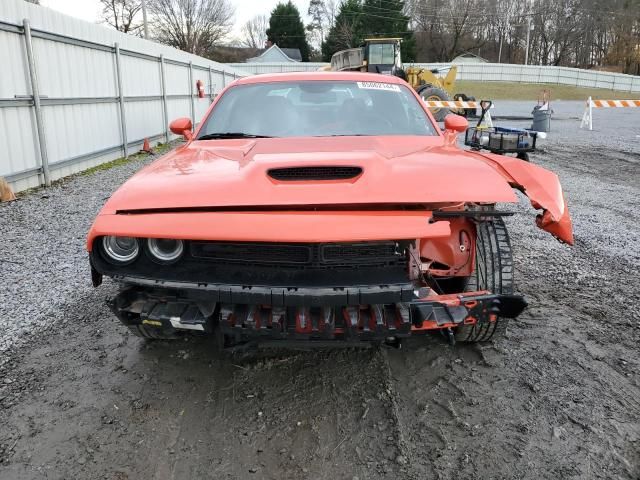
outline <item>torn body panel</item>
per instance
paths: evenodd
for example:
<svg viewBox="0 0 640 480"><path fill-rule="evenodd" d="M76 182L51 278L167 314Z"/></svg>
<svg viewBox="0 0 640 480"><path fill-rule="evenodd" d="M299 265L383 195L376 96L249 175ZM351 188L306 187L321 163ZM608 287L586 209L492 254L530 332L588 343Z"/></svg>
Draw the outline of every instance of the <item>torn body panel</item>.
<svg viewBox="0 0 640 480"><path fill-rule="evenodd" d="M241 345L246 342L271 340L275 341L292 340L368 342L382 342L391 338L398 339L431 331L455 328L461 325L494 324L500 316L514 319L525 309L526 303L522 297L517 295L492 294L486 291L471 292L455 295L437 295L432 293L423 298L407 298L401 303L393 302L343 305L317 304L310 302L296 302L291 304L269 303L233 303L231 298L212 303L209 298L205 300L147 290L132 286L122 291L108 303L110 308L123 323L133 326L145 325L159 328L166 332L174 333L181 330L209 332L218 327L223 335Z"/></svg>
<svg viewBox="0 0 640 480"><path fill-rule="evenodd" d="M552 234L561 241L570 245L574 244L572 224L567 206L558 177L555 173L534 164L511 157L487 153L474 152L488 163L492 165L501 173L511 186L526 194L534 208L543 211L536 217L536 223L538 227Z"/></svg>

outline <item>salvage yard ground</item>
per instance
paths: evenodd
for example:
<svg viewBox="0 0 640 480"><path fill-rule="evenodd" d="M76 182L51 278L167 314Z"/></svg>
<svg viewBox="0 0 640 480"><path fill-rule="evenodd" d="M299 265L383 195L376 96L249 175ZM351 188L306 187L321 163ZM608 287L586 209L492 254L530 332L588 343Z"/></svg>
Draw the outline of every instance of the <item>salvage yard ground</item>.
<svg viewBox="0 0 640 480"><path fill-rule="evenodd" d="M551 91L551 100L581 100L586 101L589 96L595 99L640 99L640 92L625 92L603 89L575 87L566 85L523 83L458 81L455 88L457 92L462 92L477 99L506 100L525 100L536 101L543 88Z"/></svg>
<svg viewBox="0 0 640 480"><path fill-rule="evenodd" d="M0 208L0 478L13 480L52 479L390 479L640 479L640 315L637 308L640 259L640 122L637 109L599 111L594 132L580 130L576 119L558 120L533 161L560 174L575 225L576 247L562 245L534 226L534 212L524 200L507 220L514 247L518 285L531 305L510 328L507 337L484 346L449 346L439 336L413 341L400 350L362 350L280 353L266 358L230 358L217 354L210 340L150 343L131 336L106 308L104 298L115 290L114 284L93 290L83 241L96 212L116 187L150 160L141 159L63 181L51 189L34 191ZM521 108L530 112L529 100Z"/></svg>

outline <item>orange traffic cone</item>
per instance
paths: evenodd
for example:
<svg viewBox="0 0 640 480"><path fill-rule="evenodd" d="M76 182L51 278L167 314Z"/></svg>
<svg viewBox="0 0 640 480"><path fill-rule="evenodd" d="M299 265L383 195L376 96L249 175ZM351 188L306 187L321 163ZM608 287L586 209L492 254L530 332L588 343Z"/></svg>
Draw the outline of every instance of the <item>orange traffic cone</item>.
<svg viewBox="0 0 640 480"><path fill-rule="evenodd" d="M16 198L11 188L8 183L4 178L0 177L0 202L6 202L15 200Z"/></svg>
<svg viewBox="0 0 640 480"><path fill-rule="evenodd" d="M141 151L144 152L151 154L153 154L154 153L150 145L148 138L144 138L144 140L143 145Z"/></svg>

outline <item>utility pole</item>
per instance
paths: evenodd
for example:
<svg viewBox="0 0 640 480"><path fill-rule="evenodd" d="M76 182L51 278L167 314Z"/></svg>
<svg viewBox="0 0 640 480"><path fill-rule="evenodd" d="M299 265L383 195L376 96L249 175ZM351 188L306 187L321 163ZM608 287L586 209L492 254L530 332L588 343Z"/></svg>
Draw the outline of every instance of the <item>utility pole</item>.
<svg viewBox="0 0 640 480"><path fill-rule="evenodd" d="M501 59L503 43L503 34L501 34L500 39L498 57L498 63L501 63Z"/></svg>
<svg viewBox="0 0 640 480"><path fill-rule="evenodd" d="M530 16L528 17L527 18L527 31L526 42L525 61L525 65L528 65L529 51L530 40L531 24L531 16Z"/></svg>
<svg viewBox="0 0 640 480"><path fill-rule="evenodd" d="M143 17L144 38L147 39L149 38L148 27L147 17L146 0L142 0L141 2Z"/></svg>

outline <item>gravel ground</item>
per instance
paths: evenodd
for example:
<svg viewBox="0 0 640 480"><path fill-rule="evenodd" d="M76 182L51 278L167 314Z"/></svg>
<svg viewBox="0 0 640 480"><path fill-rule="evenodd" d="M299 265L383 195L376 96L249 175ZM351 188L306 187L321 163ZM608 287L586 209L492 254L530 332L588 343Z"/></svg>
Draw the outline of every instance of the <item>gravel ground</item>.
<svg viewBox="0 0 640 480"><path fill-rule="evenodd" d="M87 278L90 273L85 246L86 235L95 216L110 195L129 177L155 157L147 156L118 167L64 180L52 188L37 191L20 197L18 201L0 204L0 333L0 365L6 357L2 354L11 347L29 341L25 335L58 322L69 321L64 309L70 304L76 305L78 295L87 289Z"/></svg>
<svg viewBox="0 0 640 480"><path fill-rule="evenodd" d="M635 305L638 301L640 166L639 122L626 110L597 112L594 132L579 131L577 120L554 121L554 132L532 160L560 174L574 220L576 247L565 247L533 225L534 216L524 199L508 222L515 254L519 288L527 297L531 306L510 328L507 337L482 347L448 346L437 336L407 343L403 349L288 353L244 360L218 356L207 339L175 343L147 343L133 337L112 318L103 301L115 288L110 282L98 289L91 288L83 240L93 218L108 195L146 161L139 161L88 176L74 178L46 191L38 191L0 209L0 479L128 479L255 478L276 479L573 478L640 479L640 317Z"/></svg>

